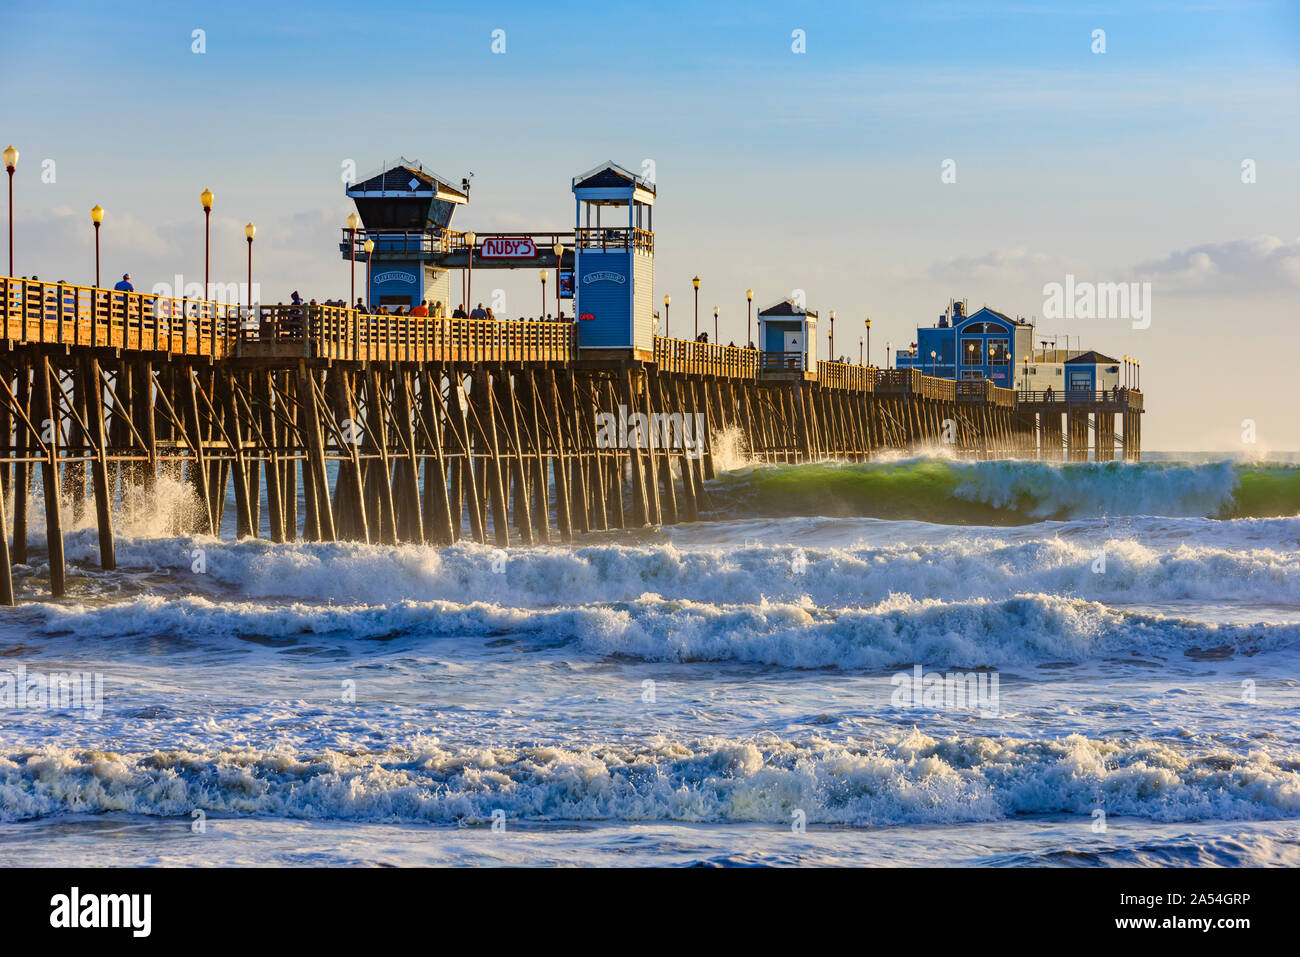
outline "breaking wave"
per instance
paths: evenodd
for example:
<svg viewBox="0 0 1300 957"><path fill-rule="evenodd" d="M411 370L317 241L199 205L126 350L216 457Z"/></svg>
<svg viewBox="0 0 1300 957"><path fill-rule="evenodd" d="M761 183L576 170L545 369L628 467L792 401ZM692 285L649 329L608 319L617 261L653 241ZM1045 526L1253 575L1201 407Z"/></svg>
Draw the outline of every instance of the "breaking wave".
<svg viewBox="0 0 1300 957"><path fill-rule="evenodd" d="M1128 515L1230 518L1292 516L1300 513L1300 466L1273 464L1242 465L1226 461L1207 464L1163 463L1056 463L1008 460L969 462L938 457L856 464L830 463L759 467L722 473L712 487L714 515L726 518L755 514L776 516L809 515L865 516L961 525L1014 525L1042 521Z"/></svg>
<svg viewBox="0 0 1300 957"><path fill-rule="evenodd" d="M75 635L78 641L145 638L153 647L171 636L178 646L232 647L251 639L265 645L297 647L322 642L399 641L436 647L438 642L523 644L536 650L576 649L583 654L668 662L731 661L801 669L880 669L910 663L973 668L1111 659L1227 657L1293 648L1300 639L1300 624L1229 624L1115 610L1098 603L1047 595L1023 595L999 601L977 599L955 602L895 596L867 608L823 609L804 601L719 604L646 596L633 601L533 610L483 603L401 601L382 605L323 606L298 603L269 606L261 603L144 596L112 606L42 606L31 614L43 617L48 636Z"/></svg>
<svg viewBox="0 0 1300 957"><path fill-rule="evenodd" d="M562 746L459 747L419 737L382 751L227 748L207 752L181 749L120 753L53 747L0 753L0 820L11 821L74 813L118 812L187 818L195 808L214 815L256 815L303 819L464 824L485 824L499 808L513 822L602 821L763 822L786 826L797 808L810 822L862 826L992 821L1025 814L1109 814L1168 821L1273 819L1300 814L1300 783L1295 754L1235 753L1214 747L1141 738L1095 739L1077 735L1056 739L963 736L934 738L914 730L888 733L878 740L658 738L639 743Z"/></svg>

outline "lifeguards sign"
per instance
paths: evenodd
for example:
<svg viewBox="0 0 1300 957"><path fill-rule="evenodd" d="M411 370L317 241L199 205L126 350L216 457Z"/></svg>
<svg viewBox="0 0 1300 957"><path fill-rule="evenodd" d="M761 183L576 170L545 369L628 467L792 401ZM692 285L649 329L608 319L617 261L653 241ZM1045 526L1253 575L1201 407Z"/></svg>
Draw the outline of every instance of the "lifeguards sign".
<svg viewBox="0 0 1300 957"><path fill-rule="evenodd" d="M487 237L483 241L478 254L484 258L535 258L537 254L536 246L532 238Z"/></svg>

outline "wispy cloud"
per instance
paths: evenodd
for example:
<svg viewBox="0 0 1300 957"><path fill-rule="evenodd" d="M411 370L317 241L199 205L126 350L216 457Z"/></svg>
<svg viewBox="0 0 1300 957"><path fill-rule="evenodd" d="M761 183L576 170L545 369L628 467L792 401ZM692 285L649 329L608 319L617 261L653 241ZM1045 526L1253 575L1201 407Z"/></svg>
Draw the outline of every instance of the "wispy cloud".
<svg viewBox="0 0 1300 957"><path fill-rule="evenodd" d="M1140 264L1134 269L1140 278L1163 281L1168 292L1246 292L1260 295L1293 291L1300 288L1300 239L1287 241L1268 235L1217 243L1208 243L1173 252L1161 259Z"/></svg>

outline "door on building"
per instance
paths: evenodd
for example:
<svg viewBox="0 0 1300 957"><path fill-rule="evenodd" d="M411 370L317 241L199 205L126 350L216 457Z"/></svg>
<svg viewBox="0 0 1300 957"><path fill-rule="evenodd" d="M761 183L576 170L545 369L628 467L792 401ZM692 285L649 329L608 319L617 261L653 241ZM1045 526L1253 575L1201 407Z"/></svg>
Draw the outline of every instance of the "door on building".
<svg viewBox="0 0 1300 957"><path fill-rule="evenodd" d="M1093 391L1093 373L1089 370L1072 370L1069 372L1068 387L1070 391Z"/></svg>
<svg viewBox="0 0 1300 957"><path fill-rule="evenodd" d="M784 348L786 364L796 368L802 368L803 336L802 331L785 331L784 336Z"/></svg>

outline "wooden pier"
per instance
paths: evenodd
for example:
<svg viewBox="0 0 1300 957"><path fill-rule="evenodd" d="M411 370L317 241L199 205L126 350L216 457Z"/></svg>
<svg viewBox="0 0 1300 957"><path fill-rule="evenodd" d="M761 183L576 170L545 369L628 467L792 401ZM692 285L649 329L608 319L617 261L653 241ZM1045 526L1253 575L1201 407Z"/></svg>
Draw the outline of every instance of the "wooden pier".
<svg viewBox="0 0 1300 957"><path fill-rule="evenodd" d="M327 306L238 306L0 277L3 338L0 353L0 603L14 603L13 565L33 562L28 515L40 474L50 593L67 594L64 527L94 512L102 569L115 568L114 523L130 493L150 493L164 478L184 485L197 503L185 533L291 540L447 544L464 537L501 546L562 541L593 531L697 520L705 512L717 435L736 429L749 456L757 462L792 463L828 458L864 461L884 450L919 452L936 446L977 458L1012 457L1102 461L1140 457L1141 392L1018 394L985 381L959 382L906 371L818 361L815 370L764 369L763 354L749 349L657 338L651 359L582 359L572 323L474 321L373 315ZM614 443L602 439L601 416L632 424ZM658 426L669 420L703 422L701 432Z"/></svg>

